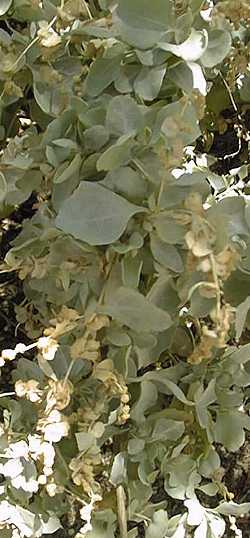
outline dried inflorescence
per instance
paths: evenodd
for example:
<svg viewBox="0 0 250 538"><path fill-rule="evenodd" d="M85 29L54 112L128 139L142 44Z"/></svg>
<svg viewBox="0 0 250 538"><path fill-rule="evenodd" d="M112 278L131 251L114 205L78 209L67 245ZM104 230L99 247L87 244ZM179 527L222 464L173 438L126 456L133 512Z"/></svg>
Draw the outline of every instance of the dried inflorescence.
<svg viewBox="0 0 250 538"><path fill-rule="evenodd" d="M226 79L229 86L232 91L236 89L237 82L242 76L247 74L249 69L250 55L250 44L245 45L240 42L235 45L235 46L232 50L228 58L227 63L227 68ZM250 14L249 17L250 20Z"/></svg>
<svg viewBox="0 0 250 538"><path fill-rule="evenodd" d="M242 22L249 27L250 21L250 6L248 0L227 0L225 1L219 2L216 6L214 13L216 17L216 12L223 15L232 22L237 30Z"/></svg>
<svg viewBox="0 0 250 538"><path fill-rule="evenodd" d="M97 453L91 454L86 453L77 457L72 459L69 465L69 467L72 472L72 479L74 483L82 488L85 493L90 494L95 487L98 491L98 485L95 480L96 466L99 466L101 463L101 456L98 450Z"/></svg>
<svg viewBox="0 0 250 538"><path fill-rule="evenodd" d="M225 348L230 336L230 331L234 318L234 311L229 304L225 304L220 308L219 313L215 310L211 312L211 319L213 323L213 327L208 327L204 322L201 328L200 338L192 353L188 358L188 362L191 364L199 364L203 361L211 361L216 354L216 351Z"/></svg>

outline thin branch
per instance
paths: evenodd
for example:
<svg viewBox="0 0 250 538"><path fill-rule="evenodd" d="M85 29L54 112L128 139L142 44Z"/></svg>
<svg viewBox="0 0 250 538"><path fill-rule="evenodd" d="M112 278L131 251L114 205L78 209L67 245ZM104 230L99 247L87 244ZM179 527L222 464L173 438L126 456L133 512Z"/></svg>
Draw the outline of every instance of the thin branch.
<svg viewBox="0 0 250 538"><path fill-rule="evenodd" d="M76 359L72 358L68 368L63 382L63 386L65 387L66 385L72 370L75 364L76 360Z"/></svg>
<svg viewBox="0 0 250 538"><path fill-rule="evenodd" d="M128 538L127 523L126 501L126 497L124 489L122 485L119 485L116 490L117 502L117 509L118 521L120 533L120 538Z"/></svg>
<svg viewBox="0 0 250 538"><path fill-rule="evenodd" d="M93 17L92 14L88 5L85 0L82 0L82 2L87 13L90 20L91 19L92 21Z"/></svg>
<svg viewBox="0 0 250 538"><path fill-rule="evenodd" d="M11 70L14 70L18 65L18 64L20 61L33 46L35 44L40 40L40 36L38 34L27 46L21 53L17 59L16 59L11 68ZM57 15L56 17L55 15L48 25L47 30L49 30L53 26L57 19Z"/></svg>
<svg viewBox="0 0 250 538"><path fill-rule="evenodd" d="M212 273L214 281L215 286L217 303L216 308L217 318L219 321L220 315L221 300L220 293L220 286L218 277L216 267L215 259L213 254L211 254L209 255L212 271Z"/></svg>
<svg viewBox="0 0 250 538"><path fill-rule="evenodd" d="M219 74L228 93L230 100L235 111L238 115L239 117L239 111L236 103L231 90L227 82L220 71L219 70Z"/></svg>

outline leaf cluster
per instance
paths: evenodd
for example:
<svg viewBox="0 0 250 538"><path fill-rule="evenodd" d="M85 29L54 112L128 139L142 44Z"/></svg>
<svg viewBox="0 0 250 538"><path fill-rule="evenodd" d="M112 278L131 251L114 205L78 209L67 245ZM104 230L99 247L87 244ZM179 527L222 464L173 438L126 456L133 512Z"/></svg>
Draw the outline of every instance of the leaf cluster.
<svg viewBox="0 0 250 538"><path fill-rule="evenodd" d="M25 301L16 307L16 316L32 343L3 350L0 364L4 372L4 362L16 361L13 371L14 397L1 397L0 471L3 478L0 488L0 528L4 538L37 537L55 532L67 515L69 527L81 517L82 526L76 538L114 538L119 529L121 538L127 538L126 519L144 524L146 538L183 538L191 533L196 538L221 538L225 532L225 518L248 513L249 503L237 505L224 483L218 446L235 453L243 444L250 422L247 405L247 388L250 383L250 344L240 345L241 334L249 327L250 211L245 183L249 172L247 158L239 167L223 175L216 174L216 161L206 150L226 107L235 109L239 151L249 143L240 112L250 101L250 75L248 62L235 65L235 57L249 55L249 29L246 5L236 28L231 10L223 10L224 1L212 9L202 0L122 0L114 1L3 0L0 4L0 213L3 220L35 192L35 215L23 222L22 230L7 253L2 270L15 272L23 283ZM183 511L171 518L171 499L183 501ZM161 479L165 487L162 501L154 503L154 491ZM133 528L127 537L137 537Z"/></svg>

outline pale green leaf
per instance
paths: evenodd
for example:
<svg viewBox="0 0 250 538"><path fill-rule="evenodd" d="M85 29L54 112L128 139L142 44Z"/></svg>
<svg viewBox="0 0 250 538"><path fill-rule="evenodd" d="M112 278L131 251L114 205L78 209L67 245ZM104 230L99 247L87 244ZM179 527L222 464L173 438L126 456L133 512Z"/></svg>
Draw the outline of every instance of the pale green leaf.
<svg viewBox="0 0 250 538"><path fill-rule="evenodd" d="M163 33L168 29L171 15L171 3L167 0L156 0L153 2L150 0L119 0L117 13L119 18L127 25L137 29L148 30Z"/></svg>
<svg viewBox="0 0 250 538"><path fill-rule="evenodd" d="M8 190L7 183L4 175L0 170L0 202L3 202L7 194Z"/></svg>
<svg viewBox="0 0 250 538"><path fill-rule="evenodd" d="M227 363L232 366L236 366L238 369L238 366L247 363L250 359L250 344L246 344L246 345L241 346L237 349L233 351L231 347L231 354L226 359Z"/></svg>
<svg viewBox="0 0 250 538"><path fill-rule="evenodd" d="M250 307L250 296L248 296L236 309L235 329L236 331L236 339L238 342L242 333L243 332L247 317Z"/></svg>
<svg viewBox="0 0 250 538"><path fill-rule="evenodd" d="M140 423L145 422L145 414L147 410L151 408L155 404L157 400L158 394L157 390L154 384L149 381L142 381L140 387L140 395L138 399L134 405L131 410L131 417L135 422Z"/></svg>
<svg viewBox="0 0 250 538"><path fill-rule="evenodd" d="M48 520L49 521L43 522L42 520L42 533L45 534L51 534L55 533L58 529L62 528L62 526L59 519L55 515L51 515Z"/></svg>
<svg viewBox="0 0 250 538"><path fill-rule="evenodd" d="M90 432L79 432L75 433L75 434L79 452L80 451L85 452L94 445L95 445L96 440L94 435Z"/></svg>
<svg viewBox="0 0 250 538"><path fill-rule="evenodd" d="M134 344L137 348L144 349L151 349L156 346L157 342L157 340L156 336L149 333L138 332L130 330L129 333L132 339Z"/></svg>
<svg viewBox="0 0 250 538"><path fill-rule="evenodd" d="M128 334L118 326L114 325L116 324L111 324L107 329L106 336L108 339L114 346L123 347L129 346L131 344L131 340Z"/></svg>
<svg viewBox="0 0 250 538"><path fill-rule="evenodd" d="M209 421L208 406L215 401L216 401L216 394L215 390L216 380L212 379L209 383L205 390L203 391L201 395L198 396L196 403L196 411L199 422L202 428L204 428L208 427Z"/></svg>
<svg viewBox="0 0 250 538"><path fill-rule="evenodd" d="M158 49L154 49L142 50L138 49L137 51L136 49L136 54L138 57L140 61L143 66L152 67L156 64L158 64L158 63L157 59L160 57L159 65L160 64L164 63L166 56L165 52Z"/></svg>
<svg viewBox="0 0 250 538"><path fill-rule="evenodd" d="M141 270L143 265L143 261L137 256L138 257L131 256L129 253L123 257L122 264L122 277L124 286L130 287L135 289L138 287L140 279Z"/></svg>
<svg viewBox="0 0 250 538"><path fill-rule="evenodd" d="M166 67L156 67L152 68L148 67L142 67L139 73L134 82L134 90L140 97L146 101L151 101L155 99L158 95L160 91L161 87L166 71Z"/></svg>
<svg viewBox="0 0 250 538"><path fill-rule="evenodd" d="M200 131L197 117L195 109L190 102L184 103L179 101L172 103L165 106L160 110L157 116L153 140L156 141L159 136L159 129L166 136L166 142L169 147L172 147L173 141L180 139L184 146L191 144L197 139L200 134Z"/></svg>
<svg viewBox="0 0 250 538"><path fill-rule="evenodd" d="M196 405L206 407L212 403L216 400L216 394L215 389L216 383L216 379L211 379L211 380L204 391L201 391L196 399Z"/></svg>
<svg viewBox="0 0 250 538"><path fill-rule="evenodd" d="M124 64L121 68L119 75L116 79L114 83L115 87L118 92L123 94L130 93L133 91L133 82L138 72L138 66L136 65Z"/></svg>
<svg viewBox="0 0 250 538"><path fill-rule="evenodd" d="M201 67L198 63L192 62L182 62L169 69L168 76L174 83L182 89L185 93L190 94L194 89L198 89L201 94L205 96L207 92L207 85L205 77L203 71Z"/></svg>
<svg viewBox="0 0 250 538"><path fill-rule="evenodd" d="M180 303L180 300L172 282L170 278L166 277L158 278L150 290L147 297L151 301L157 306L170 313L170 315L174 315Z"/></svg>
<svg viewBox="0 0 250 538"><path fill-rule="evenodd" d="M212 477L216 470L218 470L220 466L220 459L217 453L213 447L211 446L207 452L203 454L199 462L199 471L204 477L208 478Z"/></svg>
<svg viewBox="0 0 250 538"><path fill-rule="evenodd" d="M139 332L161 332L168 328L171 324L171 318L167 313L154 305L149 301L140 293L130 288L120 287L110 298L108 303L99 307L99 311L108 315L109 315L121 323Z"/></svg>
<svg viewBox="0 0 250 538"><path fill-rule="evenodd" d="M91 67L86 80L86 89L88 93L91 97L95 97L102 93L102 91L108 87L116 78L119 74L119 70L120 66L121 58L120 56L113 58L97 58L91 66Z"/></svg>
<svg viewBox="0 0 250 538"><path fill-rule="evenodd" d="M10 8L12 4L12 0L1 0L0 5L0 16L1 16L5 15Z"/></svg>
<svg viewBox="0 0 250 538"><path fill-rule="evenodd" d="M156 371L154 372L149 372L144 375L144 379L145 379L156 382L160 392L164 392L165 391L160 389L162 384L163 388L167 388L168 393L172 393L176 398L186 405L190 406L194 406L194 402L191 401L187 399L184 393L180 387L170 379L167 378L167 375L164 375L165 372Z"/></svg>
<svg viewBox="0 0 250 538"><path fill-rule="evenodd" d="M65 150L77 150L78 148L78 146L76 142L68 138L61 138L53 140L53 145L57 146L64 149Z"/></svg>
<svg viewBox="0 0 250 538"><path fill-rule="evenodd" d="M116 169L129 163L131 159L131 155L132 149L134 145L134 139L129 135L124 135L119 138L117 142L108 148L99 158L97 162L97 170L99 171L103 170L110 171Z"/></svg>
<svg viewBox="0 0 250 538"><path fill-rule="evenodd" d="M174 220L163 214L161 214L155 218L154 223L157 233L160 239L165 242L174 245L179 244L183 244L185 240L185 234L187 230L184 226L175 222Z"/></svg>
<svg viewBox="0 0 250 538"><path fill-rule="evenodd" d="M145 538L165 538L169 525L169 521L167 512L163 510L159 510L154 513L152 522L149 525L146 530Z"/></svg>
<svg viewBox="0 0 250 538"><path fill-rule="evenodd" d="M111 243L117 240L124 231L129 220L133 215L144 210L144 209L130 203L126 200L116 194L111 192L102 186L91 182L82 182L74 192L63 204L56 219L56 226L65 232L92 245L103 245Z"/></svg>
<svg viewBox="0 0 250 538"><path fill-rule="evenodd" d="M207 495L212 497L216 495L218 493L219 487L217 484L209 482L209 483L203 485L198 487L197 489L201 491Z"/></svg>
<svg viewBox="0 0 250 538"><path fill-rule="evenodd" d="M100 183L116 193L126 197L127 199L137 203L142 201L147 198L148 190L148 185L144 177L130 167L128 166L122 166L124 167L117 168L111 171L106 175L104 180Z"/></svg>
<svg viewBox="0 0 250 538"><path fill-rule="evenodd" d="M160 264L177 273L182 272L184 268L182 259L176 247L163 241L155 234L151 234L151 249L153 256Z"/></svg>
<svg viewBox="0 0 250 538"><path fill-rule="evenodd" d="M59 139L66 135L66 133L72 123L73 119L73 115L72 110L66 110L61 116L55 119L49 123L43 135L42 141L43 147L53 142L55 139ZM81 100L81 105L85 108L88 106Z"/></svg>
<svg viewBox="0 0 250 538"><path fill-rule="evenodd" d="M84 131L84 143L85 147L87 150L98 151L108 142L109 136L107 132L107 131L103 125L94 125Z"/></svg>
<svg viewBox="0 0 250 538"><path fill-rule="evenodd" d="M46 82L40 78L39 72L33 72L34 76L34 83L33 87L34 95L37 103L42 110L44 112L49 115L58 116L64 111L67 106L68 102L68 95L65 87L58 85L55 87L54 85L50 85Z"/></svg>
<svg viewBox="0 0 250 538"><path fill-rule="evenodd" d="M228 54L230 50L232 41L231 36L228 31L218 29L214 29L209 31L208 36L208 44L206 49L204 53L201 58L202 64L206 67L211 68L222 62Z"/></svg>
<svg viewBox="0 0 250 538"><path fill-rule="evenodd" d="M143 126L144 122L143 117L138 105L136 104L135 100L128 96L117 96L110 100L107 110L106 123L107 130L112 134L119 137L123 135L133 135L137 133Z"/></svg>
<svg viewBox="0 0 250 538"><path fill-rule="evenodd" d="M94 513L91 522L93 529L85 534L86 538L115 538L114 532L115 528L115 515L111 508L104 510L99 510Z"/></svg>
<svg viewBox="0 0 250 538"><path fill-rule="evenodd" d="M245 435L244 428L250 429L250 419L247 415L242 412L234 410L232 411L228 410L226 411L222 410L217 412L217 417L215 427L215 437L216 441L220 443L228 450L234 452L238 450L243 444L245 440Z"/></svg>
<svg viewBox="0 0 250 538"><path fill-rule="evenodd" d="M82 159L80 154L76 154L72 160L60 174L56 173L52 181L56 184L59 184L64 182L71 178L74 175L78 175L79 172Z"/></svg>
<svg viewBox="0 0 250 538"><path fill-rule="evenodd" d="M156 0L152 2L148 0L120 0L118 5L117 14L119 18L119 29L123 40L129 43L139 49L147 49L154 46L159 40L163 38L166 33L174 28L175 18L174 16L172 2L169 0Z"/></svg>
<svg viewBox="0 0 250 538"><path fill-rule="evenodd" d="M156 421L152 434L152 442L157 441L175 441L182 436L185 430L185 426L183 422L169 419L162 417Z"/></svg>
<svg viewBox="0 0 250 538"><path fill-rule="evenodd" d="M128 452L130 455L134 455L139 453L144 449L145 445L145 441L142 439L136 438L132 438L134 439L130 439L128 443Z"/></svg>
<svg viewBox="0 0 250 538"><path fill-rule="evenodd" d="M236 503L232 501L228 502L222 502L216 509L217 512L223 515L230 515L234 516L239 517L246 514L250 514L250 502L239 504Z"/></svg>

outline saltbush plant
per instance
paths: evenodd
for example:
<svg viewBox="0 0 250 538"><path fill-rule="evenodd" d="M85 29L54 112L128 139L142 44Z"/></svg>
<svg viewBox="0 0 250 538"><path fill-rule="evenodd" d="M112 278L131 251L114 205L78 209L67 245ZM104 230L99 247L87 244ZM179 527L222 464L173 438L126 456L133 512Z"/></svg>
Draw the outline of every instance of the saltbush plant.
<svg viewBox="0 0 250 538"><path fill-rule="evenodd" d="M236 504L224 483L220 451L236 452L244 443L246 429L250 429L247 400L250 377L250 344L241 345L241 333L249 326L250 240L250 208L247 192L249 134L243 121L250 102L250 8L248 0L227 0L215 3L198 0L0 0L0 87L1 101L0 212L3 220L33 194L33 216L25 220L1 267L1 272L14 272L23 284L24 301L16 306L16 319L28 338L1 352L1 374L11 360L13 387L10 394L1 394L0 457L0 538L37 537L55 532L63 526L69 529L67 535L82 538L136 538L139 524L146 538L219 538L226 535L227 520L238 537L235 517L248 513L250 503ZM245 149L238 167L218 173L216 158L208 154L216 132L228 129L221 113L224 109L231 110L232 126L237 142L236 151L229 148L227 159Z"/></svg>

